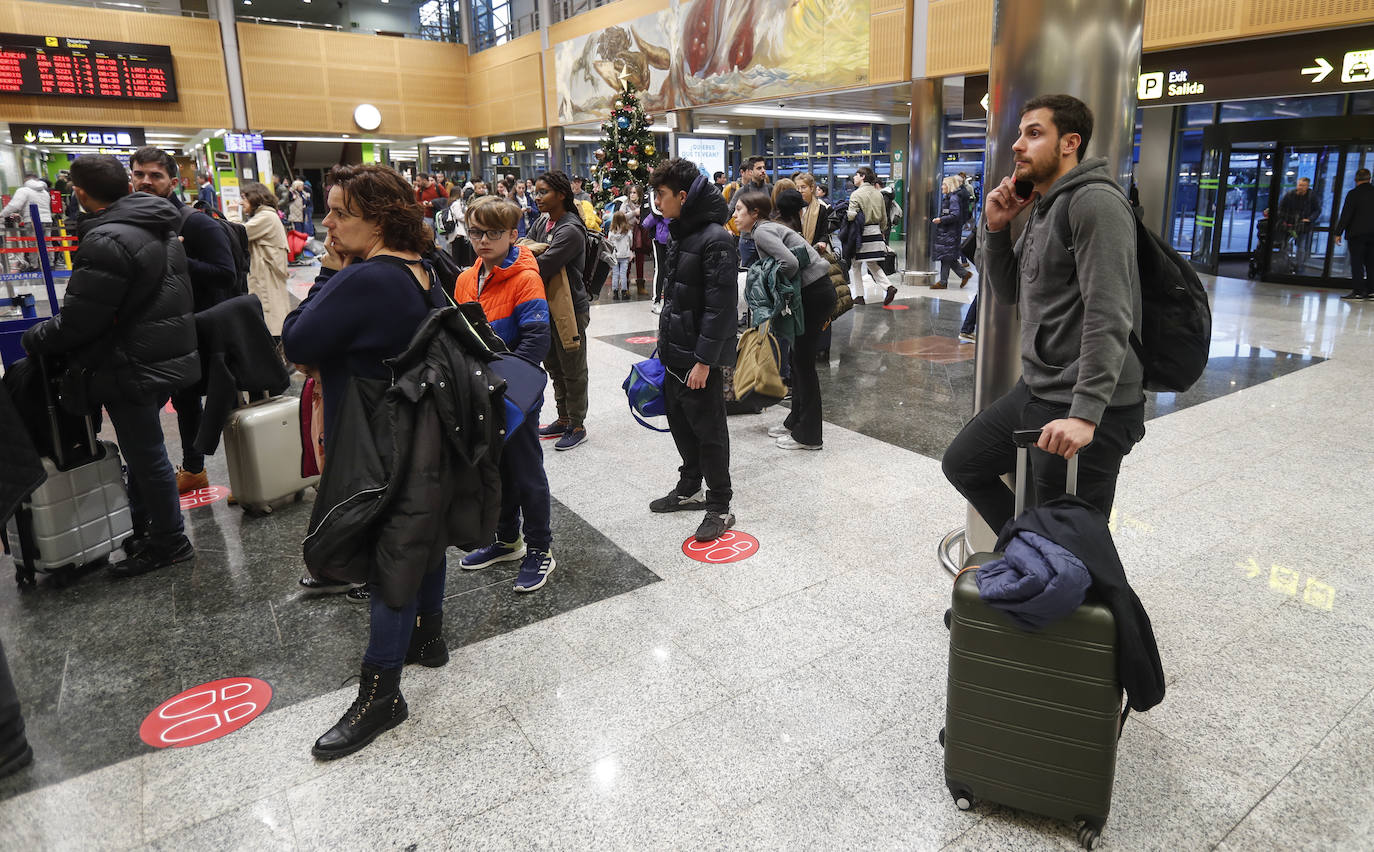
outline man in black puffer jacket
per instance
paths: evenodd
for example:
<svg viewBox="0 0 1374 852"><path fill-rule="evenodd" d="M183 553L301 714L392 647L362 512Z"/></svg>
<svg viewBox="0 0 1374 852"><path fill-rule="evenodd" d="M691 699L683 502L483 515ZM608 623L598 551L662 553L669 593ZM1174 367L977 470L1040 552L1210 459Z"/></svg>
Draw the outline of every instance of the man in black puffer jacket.
<svg viewBox="0 0 1374 852"><path fill-rule="evenodd" d="M173 470L167 457L159 414L170 394L200 380L200 369L186 256L176 233L179 215L170 201L144 193L129 193L129 177L120 161L108 155L83 155L70 169L75 194L86 213L79 225L80 244L59 316L29 328L22 340L25 350L36 355L66 355L68 374L63 378L64 404L92 409L105 406L129 470L131 507L136 533L123 547L128 558L110 570L117 576L132 576L194 560L194 550L186 537Z"/></svg>
<svg viewBox="0 0 1374 852"><path fill-rule="evenodd" d="M651 512L670 512L705 507L706 514L694 537L699 541L711 541L723 535L736 521L730 510L732 491L729 470L729 443L721 367L734 366L739 260L733 239L723 226L730 213L720 192L692 161L675 158L657 167L649 179L660 211L670 222L671 241L666 250L664 307L659 319L659 357L666 368L665 395L670 430L682 460L678 485L668 495L650 503ZM707 487L704 502L699 494L703 476Z"/></svg>

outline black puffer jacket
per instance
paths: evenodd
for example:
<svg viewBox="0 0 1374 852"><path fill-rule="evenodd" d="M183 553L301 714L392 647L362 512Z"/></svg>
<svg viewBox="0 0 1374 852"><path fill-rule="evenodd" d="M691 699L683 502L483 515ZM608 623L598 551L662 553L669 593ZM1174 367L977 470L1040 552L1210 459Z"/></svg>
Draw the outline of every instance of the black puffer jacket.
<svg viewBox="0 0 1374 852"><path fill-rule="evenodd" d="M729 215L727 204L718 189L705 176L699 176L689 192L680 215L669 224L672 240L667 246L665 270L665 299L659 327L659 354L662 362L673 369L686 370L699 363L715 366L733 366L738 307L738 254L733 239L723 226Z"/></svg>
<svg viewBox="0 0 1374 852"><path fill-rule="evenodd" d="M200 368L186 255L176 233L179 215L170 201L145 193L132 193L100 212L82 217L78 229L80 240L60 315L33 327L23 337L24 348L34 354L69 353L69 370L81 370L88 401L94 406L111 402L159 403L170 393L200 381Z"/></svg>

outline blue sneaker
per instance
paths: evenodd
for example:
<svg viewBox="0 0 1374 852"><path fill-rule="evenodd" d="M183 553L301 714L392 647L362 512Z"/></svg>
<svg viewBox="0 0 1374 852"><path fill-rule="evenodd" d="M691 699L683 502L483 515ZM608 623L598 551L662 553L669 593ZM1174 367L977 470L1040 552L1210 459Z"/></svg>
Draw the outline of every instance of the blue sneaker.
<svg viewBox="0 0 1374 852"><path fill-rule="evenodd" d="M521 563L520 571L514 586L515 592L532 592L541 588L545 585L548 576L556 566L556 561L550 551L545 551L529 549Z"/></svg>
<svg viewBox="0 0 1374 852"><path fill-rule="evenodd" d="M580 428L570 429L564 433L562 437L557 441L554 447L555 451L564 451L572 449L586 442L587 440L587 433L585 428Z"/></svg>
<svg viewBox="0 0 1374 852"><path fill-rule="evenodd" d="M522 537L517 537L516 541L508 543L497 541L492 544L474 551L464 556L460 563L463 570L472 571L479 570L501 562L519 561L526 556L526 549Z"/></svg>

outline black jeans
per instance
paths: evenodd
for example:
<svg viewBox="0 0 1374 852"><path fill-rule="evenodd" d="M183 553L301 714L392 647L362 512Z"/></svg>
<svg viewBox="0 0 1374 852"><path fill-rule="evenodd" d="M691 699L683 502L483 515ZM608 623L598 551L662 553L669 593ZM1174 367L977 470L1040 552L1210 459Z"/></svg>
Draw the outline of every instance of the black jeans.
<svg viewBox="0 0 1374 852"><path fill-rule="evenodd" d="M1348 241L1348 255L1352 281L1352 291L1360 294L1371 295L1371 281L1374 277L1374 237L1350 237Z"/></svg>
<svg viewBox="0 0 1374 852"><path fill-rule="evenodd" d="M666 281L666 245L655 240L652 241L654 261L654 275L653 302L659 302L663 299Z"/></svg>
<svg viewBox="0 0 1374 852"><path fill-rule="evenodd" d="M1032 395L1020 379L1012 390L986 408L967 424L946 450L943 460L944 474L996 533L1014 516L1014 494L999 477L1014 471L1016 451L1011 439L1013 430L1039 428L1053 420L1068 417L1069 404L1046 401ZM1121 460L1144 435L1143 401L1137 404L1106 409L1090 444L1079 452L1078 496L1110 517ZM1030 455L1034 498L1028 493L1028 504L1047 501L1065 493L1066 459L1033 448Z"/></svg>
<svg viewBox="0 0 1374 852"><path fill-rule="evenodd" d="M828 278L802 289L802 302L805 325L804 332L795 339L791 353L792 408L783 425L790 430L794 440L803 444L822 445L822 404L816 359L822 327L828 322L836 304L835 290Z"/></svg>
<svg viewBox="0 0 1374 852"><path fill-rule="evenodd" d="M174 472L167 456L159 413L162 403L140 404L112 403L105 406L117 437L120 449L128 469L131 514L135 530L147 529L153 539L165 540L183 534L184 526Z"/></svg>
<svg viewBox="0 0 1374 852"><path fill-rule="evenodd" d="M668 422L671 434L683 463L679 468L678 494L685 496L695 494L705 479L707 512L727 513L733 496L729 470L729 436L727 426L722 374L719 368L711 368L705 387L698 390L688 389L685 383L688 371L669 367L664 386Z"/></svg>
<svg viewBox="0 0 1374 852"><path fill-rule="evenodd" d="M199 473L205 469L204 455L195 450L194 443L202 422L203 413L202 398L198 390L193 387L172 395L171 402L177 414L178 428L182 447L183 469L191 473Z"/></svg>
<svg viewBox="0 0 1374 852"><path fill-rule="evenodd" d="M0 764L23 752L27 745L24 723L21 713L21 706L17 691L4 652L3 646L0 646Z"/></svg>
<svg viewBox="0 0 1374 852"><path fill-rule="evenodd" d="M417 615L429 615L442 611L446 577L446 565L441 561L438 567L425 575L416 598L400 609L391 609L384 601L380 589L373 584L369 601L370 611L369 643L363 658L364 665L384 670L402 669Z"/></svg>

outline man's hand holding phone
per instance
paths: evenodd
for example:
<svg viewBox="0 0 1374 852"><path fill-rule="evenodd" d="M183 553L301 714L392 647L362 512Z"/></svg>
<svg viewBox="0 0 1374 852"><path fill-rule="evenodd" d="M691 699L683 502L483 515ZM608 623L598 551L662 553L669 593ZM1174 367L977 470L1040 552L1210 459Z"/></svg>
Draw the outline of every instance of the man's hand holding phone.
<svg viewBox="0 0 1374 852"><path fill-rule="evenodd" d="M1039 196L1031 188L1028 181L1014 181L1012 177L1008 176L988 194L985 203L985 220L988 231L999 231L1007 227L1017 215L1032 203ZM1021 197L1016 193L1018 188L1027 193Z"/></svg>

